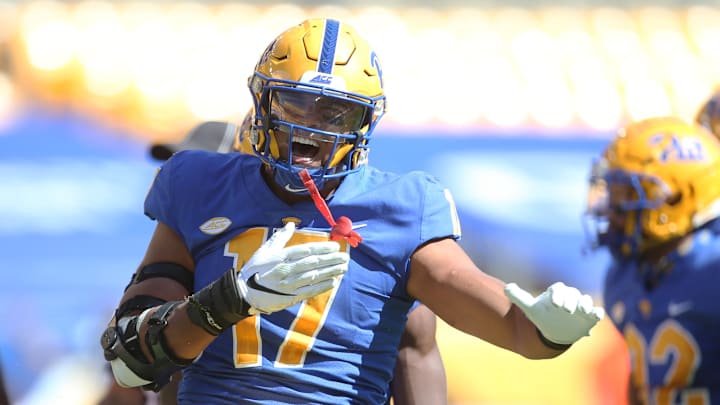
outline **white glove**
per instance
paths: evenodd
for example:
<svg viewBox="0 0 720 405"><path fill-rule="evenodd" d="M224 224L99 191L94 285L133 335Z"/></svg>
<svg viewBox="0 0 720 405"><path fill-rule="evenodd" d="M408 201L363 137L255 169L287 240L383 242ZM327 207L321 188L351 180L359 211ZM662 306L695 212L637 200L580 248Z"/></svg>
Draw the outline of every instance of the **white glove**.
<svg viewBox="0 0 720 405"><path fill-rule="evenodd" d="M590 329L605 316L603 308L594 305L591 297L586 294L582 294L576 288L567 286L561 282L557 282L537 297L534 297L514 283L507 284L504 290L507 297L524 312L528 319L533 322L545 338L554 343L562 345L568 345L573 343L584 336L589 336Z"/></svg>
<svg viewBox="0 0 720 405"><path fill-rule="evenodd" d="M259 248L242 268L237 280L239 289L244 299L251 307L248 312L251 314L275 312L322 293L333 288L339 276L347 272L349 261L349 254L339 251L340 245L335 241L313 242L285 247L295 230L295 224L289 221L285 227L277 231Z"/></svg>

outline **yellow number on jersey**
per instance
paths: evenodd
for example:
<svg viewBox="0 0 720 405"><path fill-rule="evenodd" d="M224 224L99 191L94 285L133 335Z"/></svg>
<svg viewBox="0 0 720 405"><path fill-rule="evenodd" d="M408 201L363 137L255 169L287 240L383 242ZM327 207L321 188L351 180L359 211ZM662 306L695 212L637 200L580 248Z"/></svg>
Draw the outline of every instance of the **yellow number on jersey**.
<svg viewBox="0 0 720 405"><path fill-rule="evenodd" d="M659 405L670 405L677 389L690 384L701 359L701 353L693 337L680 324L673 320L667 320L658 327L648 345L641 333L632 323L626 326L624 333L631 355L632 367L632 385L641 389L640 395L644 403L651 403ZM664 387L648 391L648 365L669 365L664 378ZM710 404L709 394L706 389L696 389L683 393L681 405L705 405Z"/></svg>
<svg viewBox="0 0 720 405"><path fill-rule="evenodd" d="M312 347L314 340L324 323L333 298L338 287L302 302L299 311L278 351L275 365L279 367L298 367L303 365L306 355ZM260 314L246 318L234 325L235 367L251 367L261 365L262 342L260 332ZM241 268L268 237L268 228L252 228L228 241L225 247L225 256L233 257L235 269ZM328 233L303 230L296 230L286 246L290 246L303 243L328 240ZM348 247L343 240L340 244L342 251L347 251Z"/></svg>

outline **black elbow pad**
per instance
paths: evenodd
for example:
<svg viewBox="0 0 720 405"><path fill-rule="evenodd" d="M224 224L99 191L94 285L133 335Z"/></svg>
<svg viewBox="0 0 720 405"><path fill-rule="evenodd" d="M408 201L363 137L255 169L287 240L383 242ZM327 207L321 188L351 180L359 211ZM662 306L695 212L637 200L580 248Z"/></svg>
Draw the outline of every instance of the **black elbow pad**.
<svg viewBox="0 0 720 405"><path fill-rule="evenodd" d="M177 358L167 346L164 337L163 331L167 324L167 318L181 302L176 301L163 304L152 315L148 321L148 329L144 339L152 354L153 359L148 362L140 349L138 327L142 315L132 317L126 322L118 321L118 325L108 327L101 336L101 343L104 353L105 359L110 362L115 378L119 384L126 387L141 386L147 390L158 391L169 382L171 377L175 372L191 363L193 359L187 360Z"/></svg>

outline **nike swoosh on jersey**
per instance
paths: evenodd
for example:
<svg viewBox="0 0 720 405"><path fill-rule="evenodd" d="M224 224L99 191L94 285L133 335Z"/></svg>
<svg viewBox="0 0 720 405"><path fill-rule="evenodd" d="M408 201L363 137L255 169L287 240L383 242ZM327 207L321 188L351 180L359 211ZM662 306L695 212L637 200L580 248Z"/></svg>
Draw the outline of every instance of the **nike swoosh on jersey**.
<svg viewBox="0 0 720 405"><path fill-rule="evenodd" d="M690 301L684 301L682 302L670 302L668 305L668 316L675 317L684 313L692 309L694 304Z"/></svg>

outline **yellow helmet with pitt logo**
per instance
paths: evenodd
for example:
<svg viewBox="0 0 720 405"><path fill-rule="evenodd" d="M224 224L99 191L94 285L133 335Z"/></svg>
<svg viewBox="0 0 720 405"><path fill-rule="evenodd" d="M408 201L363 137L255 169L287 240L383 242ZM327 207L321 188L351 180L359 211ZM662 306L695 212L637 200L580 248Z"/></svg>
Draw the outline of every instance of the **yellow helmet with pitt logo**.
<svg viewBox="0 0 720 405"><path fill-rule="evenodd" d="M673 117L655 117L631 123L620 130L593 166L588 197L588 214L592 217L606 222L605 230L598 235L599 245L608 245L615 253L625 257L641 255L650 249L668 241L679 238L702 226L720 214L720 141L702 127Z"/></svg>

